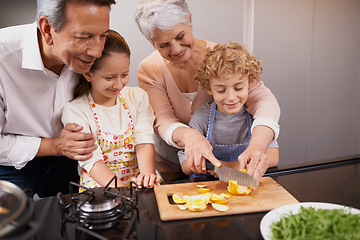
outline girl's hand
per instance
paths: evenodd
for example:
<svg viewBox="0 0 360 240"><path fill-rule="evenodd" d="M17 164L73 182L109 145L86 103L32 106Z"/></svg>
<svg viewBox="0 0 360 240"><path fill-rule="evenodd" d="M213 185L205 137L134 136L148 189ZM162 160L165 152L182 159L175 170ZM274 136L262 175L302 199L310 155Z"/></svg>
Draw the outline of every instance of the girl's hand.
<svg viewBox="0 0 360 240"><path fill-rule="evenodd" d="M141 173L136 177L132 178L132 182L133 180L137 184L139 188L145 187L148 188L152 188L156 185L160 185L161 177L162 176L152 173Z"/></svg>

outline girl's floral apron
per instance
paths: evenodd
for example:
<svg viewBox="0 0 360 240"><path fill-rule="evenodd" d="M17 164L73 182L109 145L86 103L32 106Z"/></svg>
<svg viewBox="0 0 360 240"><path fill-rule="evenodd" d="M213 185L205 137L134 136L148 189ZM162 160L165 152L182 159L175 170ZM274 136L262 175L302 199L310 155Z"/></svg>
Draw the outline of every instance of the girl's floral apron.
<svg viewBox="0 0 360 240"><path fill-rule="evenodd" d="M120 135L104 132L102 129L100 121L99 116L96 110L96 106L90 94L88 96L89 103L98 129L98 137L97 141L102 150L102 153L105 164L116 174L119 179L128 185L130 184L131 178L136 176L139 174L139 170L138 166L134 147L133 130L134 129L132 116L121 94L119 94L120 99L121 103L125 110L130 121L128 128L126 132ZM89 188L101 187L98 183L93 180L85 169L81 169L80 180L80 184Z"/></svg>

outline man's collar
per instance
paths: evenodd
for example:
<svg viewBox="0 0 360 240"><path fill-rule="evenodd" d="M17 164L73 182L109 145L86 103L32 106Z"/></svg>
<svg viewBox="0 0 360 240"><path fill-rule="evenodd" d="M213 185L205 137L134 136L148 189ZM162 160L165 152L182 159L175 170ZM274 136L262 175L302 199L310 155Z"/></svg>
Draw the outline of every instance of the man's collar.
<svg viewBox="0 0 360 240"><path fill-rule="evenodd" d="M23 56L22 67L24 68L44 71L45 69L41 56L39 46L39 41L37 32L38 30L36 22L32 24L30 28L26 29L26 32L24 33L24 37L22 41L23 51Z"/></svg>

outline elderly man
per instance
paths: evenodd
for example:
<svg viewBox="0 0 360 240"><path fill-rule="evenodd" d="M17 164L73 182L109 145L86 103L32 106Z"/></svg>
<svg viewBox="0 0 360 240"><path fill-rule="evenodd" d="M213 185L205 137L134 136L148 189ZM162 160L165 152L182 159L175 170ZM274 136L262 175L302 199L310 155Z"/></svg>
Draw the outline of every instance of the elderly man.
<svg viewBox="0 0 360 240"><path fill-rule="evenodd" d="M110 7L116 0L38 0L37 23L0 29L0 175L0 179L12 182L24 189L30 189L41 197L56 195L60 191L64 193L69 192L69 181L78 181L77 166L77 161L89 159L96 147L91 134L81 133L82 127L75 124L70 124L63 127L60 120L64 104L73 99L73 91L78 79L78 75L89 71L95 59L101 56L109 26Z"/></svg>

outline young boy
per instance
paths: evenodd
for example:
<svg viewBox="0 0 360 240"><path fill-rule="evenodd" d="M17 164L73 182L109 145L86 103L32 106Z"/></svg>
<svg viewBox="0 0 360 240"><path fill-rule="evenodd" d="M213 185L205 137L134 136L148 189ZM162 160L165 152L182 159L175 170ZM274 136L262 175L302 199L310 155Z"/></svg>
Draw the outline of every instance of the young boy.
<svg viewBox="0 0 360 240"><path fill-rule="evenodd" d="M245 109L245 105L251 86L260 82L260 76L262 72L262 68L259 60L249 54L245 47L240 44L232 42L233 43L219 44L212 50L207 51L203 65L198 71L195 78L199 85L209 94L213 96L214 102L211 104L206 104L195 112L189 124L190 127L195 129L207 137L213 147L213 153L217 159L221 160L221 164L240 170L241 163L238 160L239 155L248 147L250 141L251 135L252 116ZM267 158L261 171L262 176L269 167L276 166L279 160L278 145L276 141L272 141L266 154ZM180 163L185 174L190 175L193 173L183 151L178 153ZM241 166L247 166L244 162Z"/></svg>

